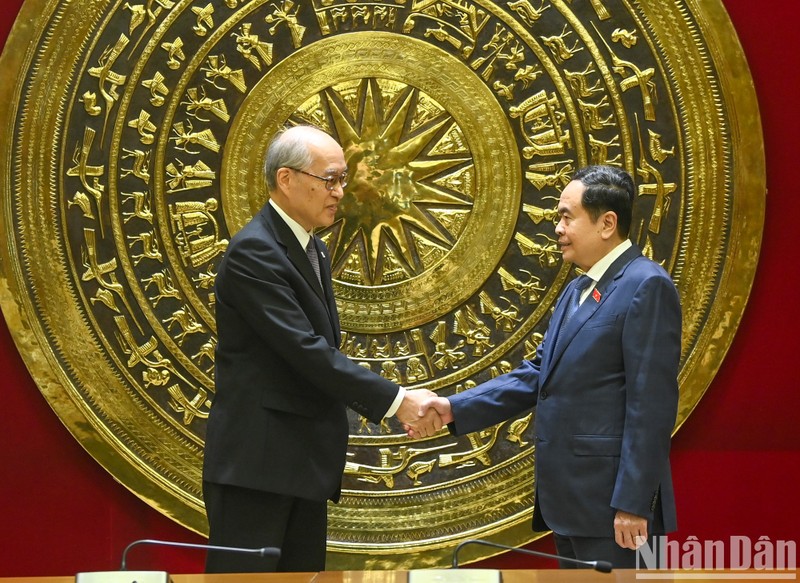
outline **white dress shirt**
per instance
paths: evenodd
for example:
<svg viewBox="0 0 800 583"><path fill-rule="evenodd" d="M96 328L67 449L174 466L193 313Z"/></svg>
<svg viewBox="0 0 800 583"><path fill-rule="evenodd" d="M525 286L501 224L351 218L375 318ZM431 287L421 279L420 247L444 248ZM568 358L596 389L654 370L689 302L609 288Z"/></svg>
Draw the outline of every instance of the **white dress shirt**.
<svg viewBox="0 0 800 583"><path fill-rule="evenodd" d="M632 242L628 239L626 239L618 245L592 266L585 274L593 281L582 291L578 304L582 304L592 291L608 269L613 263L619 257L632 246Z"/></svg>

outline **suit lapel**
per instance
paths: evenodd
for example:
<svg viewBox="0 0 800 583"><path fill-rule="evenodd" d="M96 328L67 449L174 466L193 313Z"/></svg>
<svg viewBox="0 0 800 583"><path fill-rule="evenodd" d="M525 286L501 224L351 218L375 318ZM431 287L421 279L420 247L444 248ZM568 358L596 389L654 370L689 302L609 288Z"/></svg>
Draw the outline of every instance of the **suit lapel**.
<svg viewBox="0 0 800 583"><path fill-rule="evenodd" d="M273 227L273 231L276 235L276 239L286 250L288 258L301 274L327 308L328 304L323 291L310 263L305 251L302 247L291 229L272 207L268 202L263 208L261 212L264 217Z"/></svg>
<svg viewBox="0 0 800 583"><path fill-rule="evenodd" d="M544 383L549 376L550 372L559 359L569 341L574 334L568 336L569 323L565 329L561 329L563 319L566 315L566 311L569 304L569 300L577 283L576 278L569 283L559 298L547 331L548 343L548 347L546 345L540 373L540 386L544 386ZM578 315L580 308L572 317L573 323ZM559 341L560 336L563 336L563 340Z"/></svg>
<svg viewBox="0 0 800 583"><path fill-rule="evenodd" d="M338 308L336 307L332 284L332 276L329 252L326 246L321 240L317 239L316 243L320 261L320 269L328 311L334 331L337 337L340 335L340 325L338 317Z"/></svg>
<svg viewBox="0 0 800 583"><path fill-rule="evenodd" d="M593 291L579 307L565 327L557 333L558 343L554 341L548 351L549 357L542 367L540 386L543 386L550 374L557 364L567 347L583 327L587 323L613 292L628 265L641 254L640 250L633 245L614 261L597 283ZM565 290L560 299L549 330L558 330L568 303L566 299L570 296L575 286L574 280Z"/></svg>

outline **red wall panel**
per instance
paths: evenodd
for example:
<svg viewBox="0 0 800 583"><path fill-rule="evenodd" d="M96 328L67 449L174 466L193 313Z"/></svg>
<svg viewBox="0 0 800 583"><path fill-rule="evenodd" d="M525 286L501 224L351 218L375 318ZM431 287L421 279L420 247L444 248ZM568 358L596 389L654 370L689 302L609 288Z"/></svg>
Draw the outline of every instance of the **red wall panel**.
<svg viewBox="0 0 800 583"><path fill-rule="evenodd" d="M765 140L769 191L760 263L750 300L734 342L718 376L673 442L673 464L679 508L680 531L673 537L724 540L735 535L800 540L800 505L797 501L800 461L800 373L794 359L798 357L800 269L790 261L796 251L800 200L797 184L799 122L796 105L800 91L796 62L800 49L796 27L800 17L800 4L795 0L750 1L724 0L743 45L759 97ZM66 575L81 571L117 569L123 547L138 538L161 538L201 543L202 539L153 510L118 483L88 455L61 424L33 383L10 337L5 321L0 320L0 466L2 473L0 480L0 577ZM187 573L202 571L203 552L139 547L129 557L130 568L155 568ZM552 566L550 562L530 560L519 555L503 555L479 564L488 567ZM5 40L23 0L4 0L0 21L0 39ZM535 542L530 548L553 550L550 538Z"/></svg>

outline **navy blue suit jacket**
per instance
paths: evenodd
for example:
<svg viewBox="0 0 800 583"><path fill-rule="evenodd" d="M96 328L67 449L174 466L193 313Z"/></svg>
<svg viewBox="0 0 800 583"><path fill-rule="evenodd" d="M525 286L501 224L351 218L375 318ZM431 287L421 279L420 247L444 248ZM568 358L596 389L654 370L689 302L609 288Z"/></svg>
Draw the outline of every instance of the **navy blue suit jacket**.
<svg viewBox="0 0 800 583"><path fill-rule="evenodd" d="M320 260L322 287L316 277L307 256L291 229L269 203L232 239L219 268L215 284L216 316L218 339L215 364L215 394L208 420L204 455L203 480L315 500L339 499L349 431L346 406L375 422L379 422L397 395L399 386L359 366L339 351L340 334L339 321L331 284L331 268L327 249L319 238L315 238Z"/></svg>
<svg viewBox="0 0 800 583"><path fill-rule="evenodd" d="M681 312L676 288L665 271L633 246L615 261L565 327L556 352L554 341L575 282L570 282L558 300L545 336L532 361L524 361L517 369L450 398L455 422L449 428L456 434L466 434L495 424L535 407L535 498L534 529L549 528L563 536L614 537L613 520L617 509L652 519L651 533L668 532L676 529L676 515L669 460L670 439L676 418L678 399L678 372L681 344Z"/></svg>

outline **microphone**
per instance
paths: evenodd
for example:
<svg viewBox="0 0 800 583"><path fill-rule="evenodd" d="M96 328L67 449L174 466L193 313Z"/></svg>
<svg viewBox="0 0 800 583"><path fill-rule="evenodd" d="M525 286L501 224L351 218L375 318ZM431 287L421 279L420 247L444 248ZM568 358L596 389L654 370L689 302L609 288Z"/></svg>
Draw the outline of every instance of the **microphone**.
<svg viewBox="0 0 800 583"><path fill-rule="evenodd" d="M508 546L501 544L478 539L470 539L460 543L454 551L452 567L458 569L458 554L461 548L470 544L477 544L521 553L544 558L555 559L561 561L572 563L591 568L603 573L610 573L612 570L612 563L600 560L594 561L585 561L542 552Z"/></svg>
<svg viewBox="0 0 800 583"><path fill-rule="evenodd" d="M126 560L128 551L136 546L144 544L151 544L159 546L200 549L219 551L235 552L239 553L254 554L263 557L268 557L279 558L281 553L280 549L274 547L252 548L243 548L191 543L187 543L149 539L142 539L130 543L123 551L120 568L121 571L126 571Z"/></svg>
<svg viewBox="0 0 800 583"><path fill-rule="evenodd" d="M119 571L89 572L77 573L75 577L75 583L171 583L171 579L167 571L127 571L127 555L130 550L138 545L149 544L160 546L211 550L217 551L243 553L257 555L261 557L280 557L281 552L279 548L272 547L254 548L244 548L179 542L150 539L141 539L128 544L123 552Z"/></svg>

